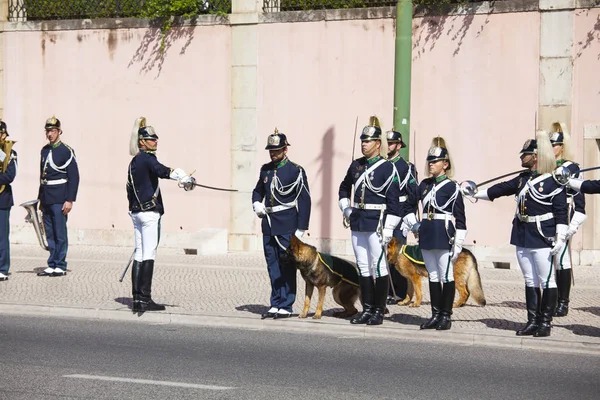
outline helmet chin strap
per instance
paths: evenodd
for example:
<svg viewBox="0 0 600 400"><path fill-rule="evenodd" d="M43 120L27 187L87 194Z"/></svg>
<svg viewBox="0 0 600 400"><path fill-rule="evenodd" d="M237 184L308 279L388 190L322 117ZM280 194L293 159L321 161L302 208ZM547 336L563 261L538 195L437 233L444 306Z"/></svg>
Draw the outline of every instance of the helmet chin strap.
<svg viewBox="0 0 600 400"><path fill-rule="evenodd" d="M144 139L140 139L140 140L143 144L145 148L145 150L149 151L154 152L157 150L157 146L152 146Z"/></svg>

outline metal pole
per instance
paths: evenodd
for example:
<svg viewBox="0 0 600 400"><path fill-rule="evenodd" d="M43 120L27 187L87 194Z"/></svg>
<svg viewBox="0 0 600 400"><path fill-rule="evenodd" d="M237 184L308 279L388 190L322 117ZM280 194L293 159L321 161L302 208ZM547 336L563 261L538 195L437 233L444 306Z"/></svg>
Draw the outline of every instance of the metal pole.
<svg viewBox="0 0 600 400"><path fill-rule="evenodd" d="M411 88L412 45L412 11L413 7L412 0L398 0L397 4L396 27L395 52L394 87L394 113L393 118L395 131L396 130L402 134L402 138L407 146L399 151L404 160L409 160L410 140L410 110Z"/></svg>

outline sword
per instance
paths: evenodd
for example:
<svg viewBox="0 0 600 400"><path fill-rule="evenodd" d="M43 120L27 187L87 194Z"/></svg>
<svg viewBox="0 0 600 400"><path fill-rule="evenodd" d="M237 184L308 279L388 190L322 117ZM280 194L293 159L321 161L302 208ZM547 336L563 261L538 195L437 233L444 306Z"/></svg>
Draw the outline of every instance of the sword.
<svg viewBox="0 0 600 400"><path fill-rule="evenodd" d="M524 172L529 171L529 169L522 169L498 176L476 184L475 182L469 180L461 182L460 186L463 194L467 196L474 196L477 191L478 187L482 186L509 176L517 174Z"/></svg>
<svg viewBox="0 0 600 400"><path fill-rule="evenodd" d="M573 175L568 168L561 166L556 169L553 173L554 178L558 183L562 185L567 185L568 181ZM576 174L582 173L586 172L600 169L600 166L594 166L596 167L591 167L579 170Z"/></svg>
<svg viewBox="0 0 600 400"><path fill-rule="evenodd" d="M134 249L128 262L125 269L122 274L119 280L119 282L122 282L133 260L135 253L135 249Z"/></svg>
<svg viewBox="0 0 600 400"><path fill-rule="evenodd" d="M190 191L193 190L197 185L197 187L201 187L207 189L219 191L234 192L238 192L238 190L236 189L223 188L205 185L198 183L197 183L195 178L191 176L193 173L189 175L190 181L186 182L178 182L178 186L186 191Z"/></svg>
<svg viewBox="0 0 600 400"><path fill-rule="evenodd" d="M353 141L352 157L351 164L354 160L355 152L355 145L357 133L358 119L360 118L357 116L355 124L355 129ZM346 229L350 227L350 222L348 218L344 217L343 218L343 225ZM353 190L351 187L350 199L353 199L354 193L353 194Z"/></svg>

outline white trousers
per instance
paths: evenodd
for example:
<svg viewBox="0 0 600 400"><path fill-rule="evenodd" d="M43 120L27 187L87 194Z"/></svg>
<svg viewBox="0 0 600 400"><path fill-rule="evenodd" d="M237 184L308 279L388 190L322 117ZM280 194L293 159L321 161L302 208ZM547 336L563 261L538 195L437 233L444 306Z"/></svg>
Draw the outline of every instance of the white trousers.
<svg viewBox="0 0 600 400"><path fill-rule="evenodd" d="M451 258L451 254L450 250L437 249L431 250L425 250L421 249L424 262L429 275L429 281L434 282L441 282L446 283L454 281L453 264L450 262Z"/></svg>
<svg viewBox="0 0 600 400"><path fill-rule="evenodd" d="M557 287L555 279L555 271L553 265L553 258L550 253L551 249L547 248L532 249L520 247L516 247L516 255L525 280L526 286L531 287L542 287L542 289L553 288Z"/></svg>
<svg viewBox="0 0 600 400"><path fill-rule="evenodd" d="M569 248L570 240L569 240L562 253L560 253L554 256L554 258L553 262L556 270L562 270L571 269L571 259L569 253Z"/></svg>
<svg viewBox="0 0 600 400"><path fill-rule="evenodd" d="M383 250L379 237L376 232L356 232L352 231L352 243L359 270L361 276L366 277L371 276L380 277L387 276L388 272L386 255Z"/></svg>
<svg viewBox="0 0 600 400"><path fill-rule="evenodd" d="M161 214L155 211L145 211L147 212L130 213L134 226L135 252L134 260L140 262L146 260L155 260L157 249L160 237L160 226Z"/></svg>

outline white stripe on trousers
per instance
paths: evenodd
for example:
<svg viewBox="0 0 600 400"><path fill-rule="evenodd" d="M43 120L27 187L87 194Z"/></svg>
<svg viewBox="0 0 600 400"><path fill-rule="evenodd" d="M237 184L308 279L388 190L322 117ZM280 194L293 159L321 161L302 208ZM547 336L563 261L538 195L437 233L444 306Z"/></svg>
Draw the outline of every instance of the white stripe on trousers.
<svg viewBox="0 0 600 400"><path fill-rule="evenodd" d="M130 213L134 226L135 248L135 253L134 260L140 262L146 260L154 260L156 256L156 250L158 245L160 233L160 222L161 216L159 212L153 211L144 211L146 212Z"/></svg>
<svg viewBox="0 0 600 400"><path fill-rule="evenodd" d="M387 261L379 237L376 232L358 232L352 231L352 243L359 270L361 276L365 277L375 275L375 277L382 277L388 275Z"/></svg>
<svg viewBox="0 0 600 400"><path fill-rule="evenodd" d="M516 251L517 259L525 280L526 286L531 287L556 288L555 273L552 263L552 256L550 253L551 249L549 248L529 249L531 248L516 247Z"/></svg>
<svg viewBox="0 0 600 400"><path fill-rule="evenodd" d="M426 250L422 249L423 260L429 275L429 282L440 282L446 283L454 281L453 268L453 263L449 262L451 252L450 250L438 249Z"/></svg>

